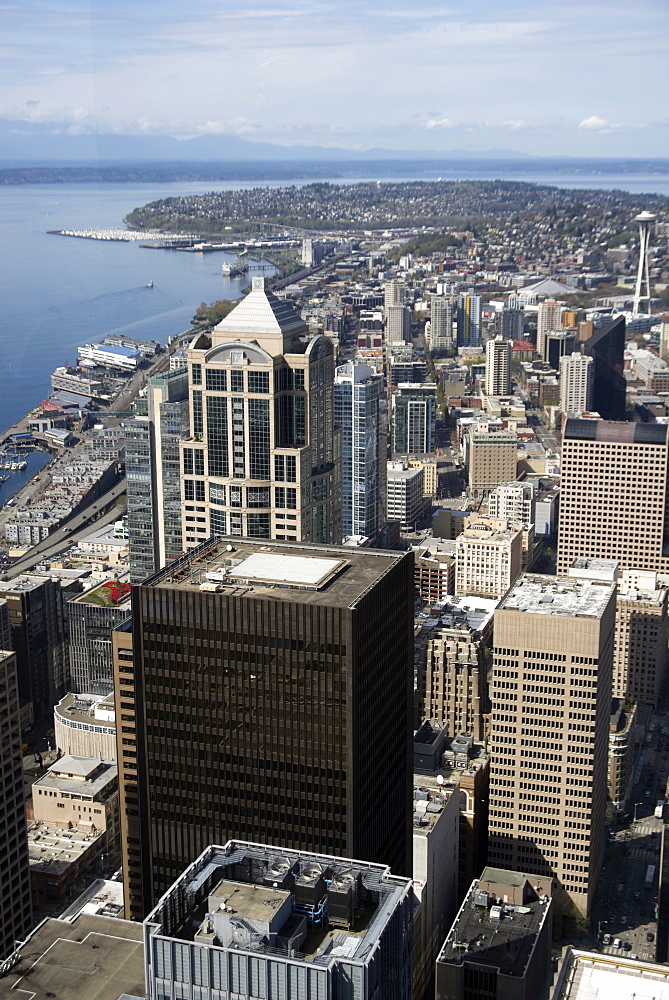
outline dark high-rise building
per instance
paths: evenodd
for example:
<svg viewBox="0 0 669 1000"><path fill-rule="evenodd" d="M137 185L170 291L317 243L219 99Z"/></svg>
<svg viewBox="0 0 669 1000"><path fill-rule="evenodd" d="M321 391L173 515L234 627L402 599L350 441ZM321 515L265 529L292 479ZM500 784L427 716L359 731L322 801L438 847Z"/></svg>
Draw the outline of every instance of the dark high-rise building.
<svg viewBox="0 0 669 1000"><path fill-rule="evenodd" d="M584 344L584 353L594 358L593 396L592 405L594 410L607 420L622 421L625 417L626 395L626 384L623 372L626 325L623 315L595 332Z"/></svg>
<svg viewBox="0 0 669 1000"><path fill-rule="evenodd" d="M121 733L125 711L132 723L118 747L137 763L127 774L137 792L121 796L125 811L123 847L129 916L142 916L207 846L234 837L388 864L400 875L411 872L410 848L413 557L409 554L281 542L222 539L208 541L138 587L133 592L133 662L127 653L115 663Z"/></svg>
<svg viewBox="0 0 669 1000"><path fill-rule="evenodd" d="M18 690L15 653L0 650L0 745L3 749L0 764L0 822L2 831L0 841L0 962L13 952L16 942L23 939L31 924L31 899L22 758L22 749Z"/></svg>

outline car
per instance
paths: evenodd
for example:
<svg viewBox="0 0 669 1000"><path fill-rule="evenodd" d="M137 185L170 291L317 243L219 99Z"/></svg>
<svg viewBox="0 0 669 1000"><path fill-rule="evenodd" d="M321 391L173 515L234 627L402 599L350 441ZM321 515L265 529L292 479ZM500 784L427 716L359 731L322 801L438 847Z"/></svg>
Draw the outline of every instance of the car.
<svg viewBox="0 0 669 1000"><path fill-rule="evenodd" d="M602 941L605 946L610 944L611 942L611 935L607 933L603 935Z"/></svg>
<svg viewBox="0 0 669 1000"><path fill-rule="evenodd" d="M621 948L622 946L622 942L620 938L614 938L613 941L613 947L617 948Z"/></svg>
<svg viewBox="0 0 669 1000"><path fill-rule="evenodd" d="M623 949L626 951L631 951L632 947L632 945L629 941L625 941L624 943L623 941Z"/></svg>
<svg viewBox="0 0 669 1000"><path fill-rule="evenodd" d="M654 942L654 933L649 931L646 935L646 941L650 943Z"/></svg>
<svg viewBox="0 0 669 1000"><path fill-rule="evenodd" d="M639 893L638 891L633 894L633 899L636 901L640 900L641 896L640 891Z"/></svg>

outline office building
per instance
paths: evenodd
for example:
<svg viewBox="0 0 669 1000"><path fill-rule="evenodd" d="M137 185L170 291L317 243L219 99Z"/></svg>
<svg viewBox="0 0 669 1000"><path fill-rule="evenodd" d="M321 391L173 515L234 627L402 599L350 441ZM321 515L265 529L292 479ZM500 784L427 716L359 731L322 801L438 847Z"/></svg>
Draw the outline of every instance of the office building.
<svg viewBox="0 0 669 1000"><path fill-rule="evenodd" d="M500 335L487 341L485 347L486 358L485 369L485 393L489 396L509 396L511 391L511 377L512 343Z"/></svg>
<svg viewBox="0 0 669 1000"><path fill-rule="evenodd" d="M85 833L105 832L107 849L112 850L116 847L119 833L118 786L117 768L115 763L102 760L65 754L47 768L46 773L37 779L32 786L33 813L35 821Z"/></svg>
<svg viewBox="0 0 669 1000"><path fill-rule="evenodd" d="M336 369L334 390L335 422L341 430L342 450L342 537L355 536L366 537L374 541L385 516L386 435L382 427L381 400L384 393L383 378L367 365L350 362Z"/></svg>
<svg viewBox="0 0 669 1000"><path fill-rule="evenodd" d="M383 304L385 309L391 306L400 305L404 305L404 296L405 286L403 281L395 279L384 282Z"/></svg>
<svg viewBox="0 0 669 1000"><path fill-rule="evenodd" d="M516 480L518 440L514 432L503 430L482 430L472 425L469 432L467 455L468 491L471 499L484 499L496 486Z"/></svg>
<svg viewBox="0 0 669 1000"><path fill-rule="evenodd" d="M568 945L563 952L562 958L550 1000L592 1000L596 997L627 998L662 1000L669 995L669 970L666 965L644 960L634 955L624 957L619 954L609 954L598 951L587 952Z"/></svg>
<svg viewBox="0 0 669 1000"><path fill-rule="evenodd" d="M627 706L625 702L614 697L612 703L609 732L608 793L611 804L618 814L622 814L625 810L632 788L636 759L635 736L635 728L637 720L637 705Z"/></svg>
<svg viewBox="0 0 669 1000"><path fill-rule="evenodd" d="M435 389L434 385L401 384L392 397L392 449L393 455L434 453L435 444L436 416L437 411Z"/></svg>
<svg viewBox="0 0 669 1000"><path fill-rule="evenodd" d="M523 556L523 533L519 527L509 527L508 522L491 520L468 525L458 536L455 541L456 573L456 594L500 598L505 594L521 572Z"/></svg>
<svg viewBox="0 0 669 1000"><path fill-rule="evenodd" d="M0 598L6 599L11 631L11 649L15 649L20 703L32 703L34 718L50 715L54 705L66 692L69 684L69 665L67 653L64 600L81 588L81 584L60 583L49 577L22 575L0 583Z"/></svg>
<svg viewBox="0 0 669 1000"><path fill-rule="evenodd" d="M116 717L113 693L104 697L87 693L74 693L70 692L54 706L54 735L55 747L60 753L115 761L117 756L116 739Z"/></svg>
<svg viewBox="0 0 669 1000"><path fill-rule="evenodd" d="M481 296L467 292L458 294L457 303L457 348L479 346L481 342L481 330L482 300Z"/></svg>
<svg viewBox="0 0 669 1000"><path fill-rule="evenodd" d="M550 330L545 332L543 339L543 359L554 371L559 371L562 357L569 355L574 352L576 340L574 333L566 330Z"/></svg>
<svg viewBox="0 0 669 1000"><path fill-rule="evenodd" d="M532 483L524 481L513 481L507 483L503 483L493 489L489 494L487 500L488 512L491 517L498 519L505 519L516 524L529 525L535 523L535 489Z"/></svg>
<svg viewBox="0 0 669 1000"><path fill-rule="evenodd" d="M537 309L537 335L536 348L539 356L543 358L544 354L544 344L545 336L548 331L559 331L563 328L562 316L565 309L564 305L553 299L548 299L539 303Z"/></svg>
<svg viewBox="0 0 669 1000"><path fill-rule="evenodd" d="M186 868L144 921L148 995L152 998L198 995L203 1000L232 996L245 1000L262 996L269 1000L352 996L364 1000L411 1000L412 915L415 904L410 879L392 875L386 866L308 851L231 840L223 846L209 846Z"/></svg>
<svg viewBox="0 0 669 1000"><path fill-rule="evenodd" d="M624 355L626 336L625 316L621 316L597 330L584 343L584 352L593 358L594 365L593 378L593 410L606 420L621 421L625 419L626 401L626 384L624 374Z"/></svg>
<svg viewBox="0 0 669 1000"><path fill-rule="evenodd" d="M131 582L138 582L157 571L180 554L183 548L181 509L181 490L179 444L188 437L189 425L187 368L183 366L148 379L145 396L134 401L135 416L125 425L125 452L127 491L127 524Z"/></svg>
<svg viewBox="0 0 669 1000"><path fill-rule="evenodd" d="M9 607L7 602L4 598L0 598L0 650L7 651L12 649L11 628L10 624Z"/></svg>
<svg viewBox="0 0 669 1000"><path fill-rule="evenodd" d="M454 348L453 325L453 303L450 298L438 296L431 299L430 308L429 350L435 354L450 354Z"/></svg>
<svg viewBox="0 0 669 1000"><path fill-rule="evenodd" d="M557 574L566 574L577 557L614 559L622 570L645 570L665 572L669 569L669 510L667 506L668 450L666 425L568 418L563 429L561 457L561 486L558 528Z"/></svg>
<svg viewBox="0 0 669 1000"><path fill-rule="evenodd" d="M575 352L568 355L563 355L560 360L560 408L562 413L571 416L579 416L584 412L592 412L593 388L594 362L592 357Z"/></svg>
<svg viewBox="0 0 669 1000"><path fill-rule="evenodd" d="M446 934L458 908L458 899L459 797L458 784L436 790L418 776L414 776L413 825L413 890L419 902L414 918L413 998L431 1000L434 996L435 963Z"/></svg>
<svg viewBox="0 0 669 1000"><path fill-rule="evenodd" d="M130 615L130 586L116 580L110 580L103 583L97 583L94 587L69 601L69 644L71 687L76 691L105 696L113 693L113 680L111 631Z"/></svg>
<svg viewBox="0 0 669 1000"><path fill-rule="evenodd" d="M138 789L137 824L128 824L123 846L130 912L150 907L207 843L225 840L232 831L302 850L310 846L376 862L382 858L398 872L410 871L410 740L413 639L413 556L372 549L213 539L138 587L133 598L132 661L120 647L117 654L118 702L135 732L119 742L120 780ZM130 800L121 790L122 821ZM128 753L135 768L123 769L124 750Z"/></svg>
<svg viewBox="0 0 669 1000"><path fill-rule="evenodd" d="M489 843L489 860L492 864L556 878L560 891L559 911L575 910L588 917L604 855L612 660L615 619L615 586L606 582L525 574L517 581L494 614L495 645L491 689L492 708Z"/></svg>
<svg viewBox="0 0 669 1000"><path fill-rule="evenodd" d="M495 317L498 332L504 339L519 342L524 340L524 332L525 314L523 309L507 307L498 312Z"/></svg>
<svg viewBox="0 0 669 1000"><path fill-rule="evenodd" d="M2 841L0 845L0 963L13 952L16 942L24 939L32 919L22 753L22 742L19 709L19 696L15 653L0 649L0 741L3 750L2 765L0 769L0 816L2 820Z"/></svg>
<svg viewBox="0 0 669 1000"><path fill-rule="evenodd" d="M386 482L387 494L387 517L389 521L398 521L402 527L408 530L415 530L422 520L425 512L424 493L424 474L422 468L408 469L403 462L387 462Z"/></svg>
<svg viewBox="0 0 669 1000"><path fill-rule="evenodd" d="M385 309L386 341L389 346L393 345L411 343L411 316L410 309L406 306L398 304L396 305L388 305Z"/></svg>
<svg viewBox="0 0 669 1000"><path fill-rule="evenodd" d="M438 957L436 973L436 1000L478 1000L482 998L503 998L507 1000L547 1000L551 979L551 952L553 907L551 879L524 872L488 867L472 885L462 904Z"/></svg>
<svg viewBox="0 0 669 1000"><path fill-rule="evenodd" d="M668 606L669 590L658 583L657 574L653 572L627 572L623 573L618 583L613 670L613 697L653 706L657 706L666 671L669 630Z"/></svg>
<svg viewBox="0 0 669 1000"><path fill-rule="evenodd" d="M189 347L190 439L182 445L182 530L185 550L214 535L256 538L273 538L328 543L341 541L341 437L334 425L334 362L332 341L324 336L310 337L303 321L291 306L264 288L264 278L253 277L251 292L209 334L200 334Z"/></svg>
<svg viewBox="0 0 669 1000"><path fill-rule="evenodd" d="M488 673L491 663L492 618L497 601L483 598L460 597L447 600L444 607L439 609L439 621L432 631L427 646L425 664L418 670L417 687L421 720L432 720L442 723L449 734L470 733L477 741L485 738L485 718L490 710L488 687Z"/></svg>
<svg viewBox="0 0 669 1000"><path fill-rule="evenodd" d="M416 594L422 601L432 604L445 601L455 592L455 564L454 553L444 551L447 547L435 542L414 550L415 556L415 566L414 577Z"/></svg>

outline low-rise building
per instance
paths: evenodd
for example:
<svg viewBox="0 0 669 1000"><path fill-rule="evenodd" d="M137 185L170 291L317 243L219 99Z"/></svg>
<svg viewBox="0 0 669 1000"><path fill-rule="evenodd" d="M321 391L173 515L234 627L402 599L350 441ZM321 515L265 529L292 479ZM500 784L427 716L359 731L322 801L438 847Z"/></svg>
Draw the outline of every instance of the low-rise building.
<svg viewBox="0 0 669 1000"><path fill-rule="evenodd" d="M470 524L455 540L456 558L456 593L460 595L476 595L500 598L506 593L521 572L523 557L523 533L521 529L507 527L507 522L481 520L478 524Z"/></svg>
<svg viewBox="0 0 669 1000"><path fill-rule="evenodd" d="M79 757L66 754L48 768L46 774L36 780L33 784L33 814L35 821L85 833L106 833L106 843L108 850L114 847L119 835L118 776L116 764L95 758Z"/></svg>
<svg viewBox="0 0 669 1000"><path fill-rule="evenodd" d="M118 345L87 344L78 348L78 360L80 365L91 367L104 367L132 373L142 361L142 355L138 350Z"/></svg>
<svg viewBox="0 0 669 1000"><path fill-rule="evenodd" d="M424 510L424 474L422 468L407 469L402 462L387 462L387 519L393 521L399 521L403 527L413 530L422 519Z"/></svg>
<svg viewBox="0 0 669 1000"><path fill-rule="evenodd" d="M63 754L85 757L92 757L109 761L116 761L116 731L114 697L113 693L105 697L84 693L67 693L54 708L54 736L56 748Z"/></svg>
<svg viewBox="0 0 669 1000"><path fill-rule="evenodd" d="M669 970L666 965L657 964L631 957L579 950L570 945L565 949L550 1000L592 1000L596 997L625 998L651 998L662 1000L669 996Z"/></svg>
<svg viewBox="0 0 669 1000"><path fill-rule="evenodd" d="M445 941L437 960L436 983L436 1000L467 1000L481 997L503 997L507 1000L547 1000L550 983L552 923L552 878L489 867L472 884Z"/></svg>

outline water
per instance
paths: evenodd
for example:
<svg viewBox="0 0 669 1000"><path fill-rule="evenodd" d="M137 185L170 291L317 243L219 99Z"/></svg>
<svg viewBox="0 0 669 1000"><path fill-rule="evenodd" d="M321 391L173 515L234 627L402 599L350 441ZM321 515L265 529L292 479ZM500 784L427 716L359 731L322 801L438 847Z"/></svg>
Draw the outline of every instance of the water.
<svg viewBox="0 0 669 1000"><path fill-rule="evenodd" d="M20 455L20 459L28 461L26 469L12 472L8 470L0 470L0 477L9 476L9 479L0 486L0 507L5 504L8 499L21 489L51 460L51 456L47 453L39 451L35 451Z"/></svg>
<svg viewBox="0 0 669 1000"><path fill-rule="evenodd" d="M165 343L169 337L188 328L193 313L201 301L238 297L249 278L224 279L219 268L226 256L220 253L198 254L142 248L139 244L95 241L49 235L47 230L118 227L131 208L170 195L257 186L257 182L183 182L162 184L57 184L0 187L0 242L4 249L0 286L0 431L10 426L49 394L51 373L56 366L75 364L77 345L101 340L107 332L117 331ZM631 191L669 194L669 176L644 175L601 175L516 173L499 162L466 175L471 178L500 177L565 187L619 188ZM450 174L438 172L445 180L463 176L456 169ZM369 179L362 164L359 180ZM433 175L420 172L422 180ZM411 175L392 179L409 180ZM271 185L291 183L284 180Z"/></svg>

